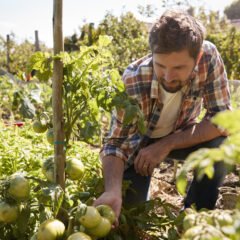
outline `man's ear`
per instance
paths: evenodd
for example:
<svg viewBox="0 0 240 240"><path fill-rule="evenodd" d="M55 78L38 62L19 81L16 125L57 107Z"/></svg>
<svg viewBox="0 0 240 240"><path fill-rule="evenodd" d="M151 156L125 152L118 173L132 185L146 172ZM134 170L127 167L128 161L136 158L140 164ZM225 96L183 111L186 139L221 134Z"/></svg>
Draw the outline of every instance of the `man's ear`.
<svg viewBox="0 0 240 240"><path fill-rule="evenodd" d="M200 60L203 55L203 50L201 49L197 57L196 62L196 66L198 64Z"/></svg>

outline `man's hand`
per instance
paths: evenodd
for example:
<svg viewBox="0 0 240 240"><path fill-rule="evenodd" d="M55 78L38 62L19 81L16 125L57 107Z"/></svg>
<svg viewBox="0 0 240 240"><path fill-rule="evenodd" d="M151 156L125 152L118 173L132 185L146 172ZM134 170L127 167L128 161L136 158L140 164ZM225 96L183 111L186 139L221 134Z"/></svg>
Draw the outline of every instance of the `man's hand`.
<svg viewBox="0 0 240 240"><path fill-rule="evenodd" d="M114 192L105 192L97 199L96 199L93 205L96 207L96 206L104 204L110 206L112 208L116 215L116 219L114 225L117 226L118 226L118 219L121 211L122 201L122 196L117 194Z"/></svg>
<svg viewBox="0 0 240 240"><path fill-rule="evenodd" d="M156 167L167 157L171 150L170 144L166 144L168 143L163 138L155 143L148 146L140 150L134 162L134 166L137 173L141 174L143 176L147 176L152 174L155 167Z"/></svg>

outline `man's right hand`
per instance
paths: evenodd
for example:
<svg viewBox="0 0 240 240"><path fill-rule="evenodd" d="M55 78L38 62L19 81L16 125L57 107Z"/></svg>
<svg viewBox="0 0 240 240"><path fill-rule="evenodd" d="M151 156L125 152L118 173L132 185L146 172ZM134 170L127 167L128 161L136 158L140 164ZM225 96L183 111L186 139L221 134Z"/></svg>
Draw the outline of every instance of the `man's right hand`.
<svg viewBox="0 0 240 240"><path fill-rule="evenodd" d="M118 219L121 211L122 201L122 196L119 194L114 193L116 192L105 192L97 199L96 199L93 205L96 207L96 206L104 204L110 206L112 208L116 215L116 219L114 225L117 226L118 226Z"/></svg>

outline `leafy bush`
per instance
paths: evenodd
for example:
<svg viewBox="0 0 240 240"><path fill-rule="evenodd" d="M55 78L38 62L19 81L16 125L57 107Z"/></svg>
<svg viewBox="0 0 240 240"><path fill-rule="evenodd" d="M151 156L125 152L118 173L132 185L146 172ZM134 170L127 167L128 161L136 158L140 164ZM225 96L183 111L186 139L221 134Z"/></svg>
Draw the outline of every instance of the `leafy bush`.
<svg viewBox="0 0 240 240"><path fill-rule="evenodd" d="M145 55L149 52L148 41L148 30L146 24L136 19L131 12L123 13L119 18L109 13L106 15L97 28L95 28L93 23L85 24L81 29L81 35L76 42L76 34L71 37L65 38L65 44L70 47L66 47L70 50L74 49L75 50L80 48L80 50L82 46L90 46L95 44L98 40L100 35L109 35L112 39L112 43L108 47L113 57L114 61L114 67L117 68L121 75L129 63Z"/></svg>
<svg viewBox="0 0 240 240"><path fill-rule="evenodd" d="M223 59L229 79L240 79L240 53L239 48L240 36L240 32L235 29L237 28L232 28L227 31L227 32L223 33L213 34L208 34L207 39L213 42L217 47Z"/></svg>

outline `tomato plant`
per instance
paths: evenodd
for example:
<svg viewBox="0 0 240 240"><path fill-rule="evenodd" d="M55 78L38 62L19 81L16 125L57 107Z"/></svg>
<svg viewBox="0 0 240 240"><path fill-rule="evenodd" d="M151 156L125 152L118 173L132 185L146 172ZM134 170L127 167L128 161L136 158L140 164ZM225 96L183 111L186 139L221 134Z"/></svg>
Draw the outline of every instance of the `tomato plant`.
<svg viewBox="0 0 240 240"><path fill-rule="evenodd" d="M100 36L98 42L90 47L82 46L79 52L69 53L63 52L56 56L53 56L39 52L33 55L30 60L29 69L36 70L36 76L41 80L46 80L52 75L52 63L53 59L60 59L63 63L64 80L63 85L64 112L66 144L67 148L71 137L76 137L80 140L84 140L89 142L94 145L100 145L101 127L100 119L104 111L110 112L115 107L120 108L124 107L128 109L128 118L126 123L136 117L141 123L143 119L141 112L136 100L128 98L124 90L124 86L121 80L121 76L117 70L113 68L113 64L111 52L106 48L111 42L111 38L107 36ZM145 131L143 124L139 124L140 130ZM49 136L49 142L52 142L52 138Z"/></svg>

